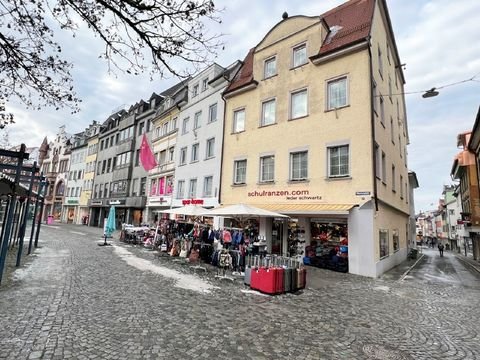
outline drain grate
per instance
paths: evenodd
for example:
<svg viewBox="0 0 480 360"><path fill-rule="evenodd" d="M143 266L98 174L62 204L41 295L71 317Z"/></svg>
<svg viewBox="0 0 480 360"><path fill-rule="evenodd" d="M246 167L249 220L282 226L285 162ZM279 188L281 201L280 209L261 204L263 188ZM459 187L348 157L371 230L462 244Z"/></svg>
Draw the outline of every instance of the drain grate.
<svg viewBox="0 0 480 360"><path fill-rule="evenodd" d="M381 345L373 344L365 344L362 349L364 353L368 358L378 360L409 360L413 359L410 356L399 350Z"/></svg>

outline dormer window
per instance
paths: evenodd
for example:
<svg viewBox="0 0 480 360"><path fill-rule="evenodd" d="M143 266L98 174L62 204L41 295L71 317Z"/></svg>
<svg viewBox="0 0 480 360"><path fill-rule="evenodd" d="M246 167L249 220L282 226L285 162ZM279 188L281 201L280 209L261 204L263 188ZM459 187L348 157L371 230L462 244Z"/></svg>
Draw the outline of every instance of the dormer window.
<svg viewBox="0 0 480 360"><path fill-rule="evenodd" d="M270 58L266 60L265 59L264 68L264 78L266 79L273 76L277 74L276 69L276 57L274 56Z"/></svg>

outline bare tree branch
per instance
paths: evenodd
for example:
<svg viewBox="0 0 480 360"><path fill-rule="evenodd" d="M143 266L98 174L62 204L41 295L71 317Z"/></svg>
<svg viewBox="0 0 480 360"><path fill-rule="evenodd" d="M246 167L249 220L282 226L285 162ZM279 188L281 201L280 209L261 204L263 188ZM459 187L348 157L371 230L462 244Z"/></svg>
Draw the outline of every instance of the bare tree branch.
<svg viewBox="0 0 480 360"><path fill-rule="evenodd" d="M197 71L199 67L212 62L221 45L219 36L207 36L206 25L207 21L220 22L219 13L212 0L42 0L0 0L0 102L6 103L12 98L17 98L29 108L39 109L45 106L68 107L73 112L79 111L80 100L73 90L73 81L70 72L72 65L61 58L61 46L54 40L55 32L51 27L51 19L57 22L61 30L71 31L74 36L83 22L105 45L105 50L99 56L107 61L109 71L118 71L136 74L148 72L151 78L158 73L162 77L169 73L174 76L184 78Z"/></svg>

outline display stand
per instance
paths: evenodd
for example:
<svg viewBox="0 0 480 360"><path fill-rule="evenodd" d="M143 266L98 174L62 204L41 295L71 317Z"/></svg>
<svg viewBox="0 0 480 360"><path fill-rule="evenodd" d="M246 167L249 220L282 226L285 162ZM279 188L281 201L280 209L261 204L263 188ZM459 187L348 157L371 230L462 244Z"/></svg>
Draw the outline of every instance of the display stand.
<svg viewBox="0 0 480 360"><path fill-rule="evenodd" d="M98 246L111 246L111 244L109 243L107 243L107 237L108 237L105 233L104 238L104 243L102 243L100 244L99 242Z"/></svg>

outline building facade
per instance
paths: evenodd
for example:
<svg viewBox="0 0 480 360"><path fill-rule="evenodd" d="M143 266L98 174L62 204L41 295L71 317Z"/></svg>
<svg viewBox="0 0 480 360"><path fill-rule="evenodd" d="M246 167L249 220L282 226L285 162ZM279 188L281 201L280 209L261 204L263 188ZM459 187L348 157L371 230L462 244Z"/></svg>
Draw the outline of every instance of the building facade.
<svg viewBox="0 0 480 360"><path fill-rule="evenodd" d="M349 273L375 277L406 259L409 220L407 154L408 132L404 99L403 92L404 78L385 1L358 1L352 0L318 17L287 16L269 31L259 44L249 51L238 74L225 93L226 103L221 191L221 204L247 203L291 216L289 221L266 219L261 221L259 232L267 238L268 251L287 255L291 240L314 244L323 244L334 249L348 242Z"/></svg>
<svg viewBox="0 0 480 360"><path fill-rule="evenodd" d="M236 62L227 68L214 64L198 74L187 83L189 96L188 103L181 108L180 116L181 122L181 131L177 133L176 147L178 151L175 159L176 163L175 175L176 185L174 193L173 206L177 207L193 203L208 208L213 208L219 205L220 176L224 119L224 102L222 98L222 94L231 78L238 70L240 62Z"/></svg>
<svg viewBox="0 0 480 360"><path fill-rule="evenodd" d="M56 221L61 220L63 206L69 167L71 148L71 135L65 131L65 125L60 127L53 141L49 142L47 153L43 161L41 169L48 182L48 186L45 195L45 206L42 219L46 221L49 216Z"/></svg>
<svg viewBox="0 0 480 360"><path fill-rule="evenodd" d="M471 241L473 246L472 250L474 259L476 260L480 259L480 197L478 177L475 155L472 151L467 148L472 134L470 131L457 135L457 146L463 149L456 157L453 164L451 172L451 176L460 182L460 194L462 206L461 218L464 228L464 232L470 237L464 239L466 245Z"/></svg>
<svg viewBox="0 0 480 360"><path fill-rule="evenodd" d="M157 221L159 217L159 211L173 207L173 194L175 170L175 157L177 153L176 146L179 119L180 107L186 103L188 98L188 89L185 82L180 82L160 94L162 98L152 122L153 131L151 135L152 150L156 158L157 166L149 171L147 194L148 193L145 217L149 223L153 223Z"/></svg>

